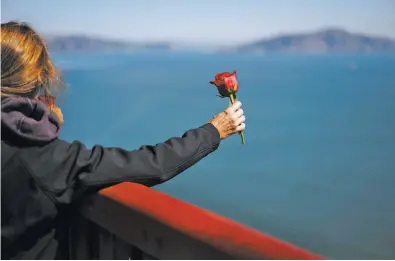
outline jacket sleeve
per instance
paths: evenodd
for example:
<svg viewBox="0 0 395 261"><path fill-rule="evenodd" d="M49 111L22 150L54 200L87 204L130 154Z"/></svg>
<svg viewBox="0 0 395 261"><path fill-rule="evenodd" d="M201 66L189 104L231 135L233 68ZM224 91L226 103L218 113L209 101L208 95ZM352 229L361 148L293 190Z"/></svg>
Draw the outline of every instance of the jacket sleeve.
<svg viewBox="0 0 395 261"><path fill-rule="evenodd" d="M171 138L164 142L153 146L143 146L137 150L130 151L118 148L107 148L97 145L90 150L79 142L68 143L59 139L51 150L46 150L47 169L41 178L49 192L54 192L56 197L68 201L69 196L74 197L75 192L83 192L91 189L96 190L126 181L135 182L149 186L153 186L171 179L196 163L210 153L216 150L220 143L220 136L218 131L212 124L208 123L198 128L187 131L182 137ZM36 162L36 167L44 170L42 164L46 164L41 159L41 163ZM47 160L50 155L52 161Z"/></svg>

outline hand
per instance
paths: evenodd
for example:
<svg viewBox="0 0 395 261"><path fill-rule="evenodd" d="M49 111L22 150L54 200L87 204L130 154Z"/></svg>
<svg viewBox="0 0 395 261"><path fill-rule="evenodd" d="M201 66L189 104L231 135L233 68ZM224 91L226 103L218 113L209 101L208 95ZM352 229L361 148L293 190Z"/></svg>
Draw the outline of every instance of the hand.
<svg viewBox="0 0 395 261"><path fill-rule="evenodd" d="M245 130L245 118L244 113L242 108L241 110L241 102L237 101L236 102L225 110L225 111L218 114L212 118L209 122L216 127L219 132L221 139L225 139L233 134Z"/></svg>

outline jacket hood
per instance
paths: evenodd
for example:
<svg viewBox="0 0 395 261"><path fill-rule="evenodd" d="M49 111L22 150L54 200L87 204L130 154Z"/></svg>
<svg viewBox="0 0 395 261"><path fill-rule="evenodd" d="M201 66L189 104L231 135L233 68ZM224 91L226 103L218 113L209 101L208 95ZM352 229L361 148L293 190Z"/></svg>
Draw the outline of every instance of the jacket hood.
<svg viewBox="0 0 395 261"><path fill-rule="evenodd" d="M57 138L60 132L61 126L56 116L52 113L50 111L48 107L44 102L38 100L17 96L15 97L10 97L2 98L1 105L1 116L2 132L4 130L15 137L17 137L21 142L38 143L47 143Z"/></svg>

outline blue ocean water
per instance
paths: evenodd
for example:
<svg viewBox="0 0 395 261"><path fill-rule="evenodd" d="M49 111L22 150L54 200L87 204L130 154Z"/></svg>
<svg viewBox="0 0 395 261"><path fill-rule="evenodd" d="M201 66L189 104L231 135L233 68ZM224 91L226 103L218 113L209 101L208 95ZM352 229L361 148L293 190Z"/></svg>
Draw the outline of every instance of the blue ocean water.
<svg viewBox="0 0 395 261"><path fill-rule="evenodd" d="M247 144L243 147L239 136L235 135L223 142L218 150L176 178L155 188L200 206L206 208L327 257L341 259L395 259L395 56L354 55L308 56L283 56L279 55L257 56L230 54L157 53L122 54L55 54L56 61L63 70L64 77L69 86L61 100L65 121L62 137L67 140L82 140L88 147L98 144L135 149L142 145L158 143L205 123L215 114L226 108L230 102L216 97L217 91L209 82L217 72L237 70L240 83L239 97L243 104L247 119L245 135Z"/></svg>

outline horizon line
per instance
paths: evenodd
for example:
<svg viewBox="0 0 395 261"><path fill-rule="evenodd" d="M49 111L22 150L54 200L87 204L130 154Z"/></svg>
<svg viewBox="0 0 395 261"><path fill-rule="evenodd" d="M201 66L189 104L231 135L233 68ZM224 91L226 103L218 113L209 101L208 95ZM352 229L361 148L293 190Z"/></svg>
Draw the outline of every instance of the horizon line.
<svg viewBox="0 0 395 261"><path fill-rule="evenodd" d="M326 26L324 27L320 27L316 29L304 30L296 30L284 32L279 32L275 34L253 38L249 40L240 41L236 41L233 43L224 44L217 41L198 41L183 39L160 39L135 39L116 37L96 34L86 33L71 33L52 33L54 32L41 33L45 38L58 37L84 37L91 38L99 40L108 40L127 43L152 43L159 44L157 43L168 44L186 44L213 45L219 45L223 46L230 45L246 44L259 41L272 39L285 36L313 34L325 31L342 31L354 35L381 38L390 40L395 41L395 37L387 35L379 34L367 33L356 31L350 30L345 27L335 26Z"/></svg>

